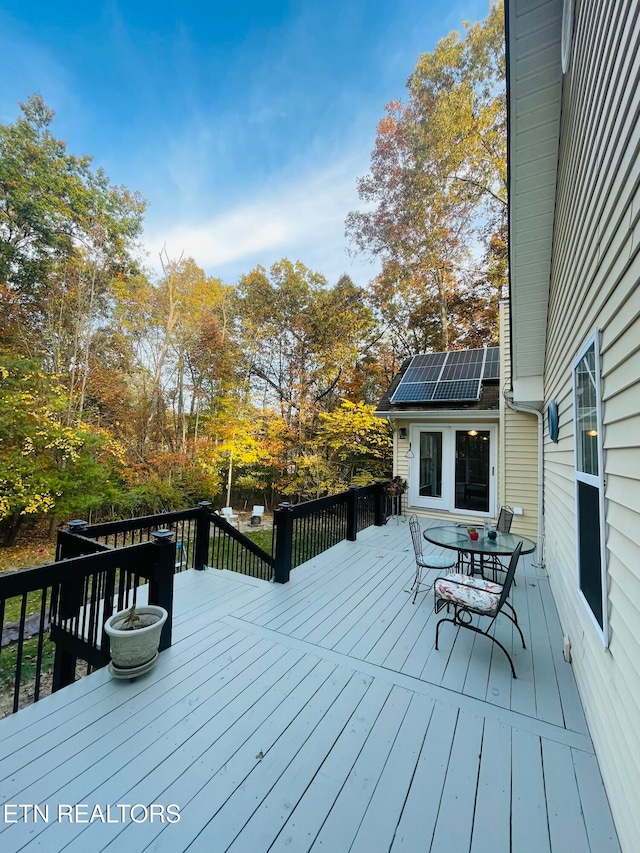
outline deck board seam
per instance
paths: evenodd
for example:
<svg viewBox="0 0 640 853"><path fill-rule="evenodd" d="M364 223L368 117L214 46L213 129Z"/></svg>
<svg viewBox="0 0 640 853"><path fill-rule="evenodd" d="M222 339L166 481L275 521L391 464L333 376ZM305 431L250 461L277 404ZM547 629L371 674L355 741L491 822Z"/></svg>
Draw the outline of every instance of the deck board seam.
<svg viewBox="0 0 640 853"><path fill-rule="evenodd" d="M405 674L309 643L304 640L279 633L263 626L255 625L232 615L228 615L220 619L227 625L244 629L249 633L271 639L293 649L303 650L312 655L348 668L359 673L382 679L393 684L484 718L490 718L507 725L593 755L594 751L590 738L586 735L562 728L554 724L525 715L519 712L492 705L482 700L460 694L452 690Z"/></svg>

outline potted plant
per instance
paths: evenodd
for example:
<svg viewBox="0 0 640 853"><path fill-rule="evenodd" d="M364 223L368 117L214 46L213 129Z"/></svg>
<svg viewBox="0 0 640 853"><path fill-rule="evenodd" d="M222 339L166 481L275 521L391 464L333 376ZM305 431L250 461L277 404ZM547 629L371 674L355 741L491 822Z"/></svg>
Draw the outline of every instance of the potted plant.
<svg viewBox="0 0 640 853"><path fill-rule="evenodd" d="M158 659L158 650L162 629L168 617L167 610L157 605L146 605L137 607L135 600L131 607L113 614L105 623L104 629L110 639L111 661L109 668L112 674L117 677L131 678L149 671Z"/></svg>
<svg viewBox="0 0 640 853"><path fill-rule="evenodd" d="M478 540L479 536L478 532L476 528L477 527L469 527L467 528L470 540L474 541Z"/></svg>
<svg viewBox="0 0 640 853"><path fill-rule="evenodd" d="M406 489L407 483L399 476L395 476L386 484L385 489L386 494L393 497L402 495Z"/></svg>

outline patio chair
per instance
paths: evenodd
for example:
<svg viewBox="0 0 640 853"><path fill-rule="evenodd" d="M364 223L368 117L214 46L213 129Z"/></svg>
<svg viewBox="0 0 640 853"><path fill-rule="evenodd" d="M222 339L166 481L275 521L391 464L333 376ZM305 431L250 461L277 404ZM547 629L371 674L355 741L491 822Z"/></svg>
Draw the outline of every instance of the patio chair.
<svg viewBox="0 0 640 853"><path fill-rule="evenodd" d="M238 528L238 518L237 514L234 514L232 507L222 507L222 514L225 520L232 526Z"/></svg>
<svg viewBox="0 0 640 853"><path fill-rule="evenodd" d="M443 570L453 568L456 564L456 556L452 556L423 555L423 539L420 524L417 516L414 514L410 516L409 523L410 531L415 555L416 567L413 583L410 590L413 594L412 604L415 603L419 591L427 591L431 589L433 585L432 583L426 584L422 583L422 573L423 569L430 569Z"/></svg>
<svg viewBox="0 0 640 853"><path fill-rule="evenodd" d="M510 506L503 506L500 510L496 526L497 533L509 533L511 528L514 514ZM493 581L497 582L497 571L506 573L508 570L508 566L504 564L498 556L492 555L484 558L483 565L483 571L488 568L493 574ZM514 577L513 585L517 585Z"/></svg>
<svg viewBox="0 0 640 853"><path fill-rule="evenodd" d="M254 505L252 509L252 513L249 522L251 526L258 526L262 524L263 516L265 511L265 507L261 505Z"/></svg>
<svg viewBox="0 0 640 853"><path fill-rule="evenodd" d="M524 638L517 620L517 613L507 601L523 543L519 542L511 557L504 585L495 584L481 577L452 574L436 579L434 583L434 604L436 613L446 606L448 614L453 605L453 616L440 619L436 626L435 650L438 650L438 639L440 626L444 622L450 622L458 628L467 628L477 633L485 635L503 651L509 660L513 678L517 677L512 659L504 645L490 632L499 614L502 613L510 619L520 634L523 648L526 648ZM490 621L485 631L474 623L474 617L488 617Z"/></svg>
<svg viewBox="0 0 640 853"><path fill-rule="evenodd" d="M501 507L496 526L496 531L503 533L509 533L510 531L514 514L513 510L508 506Z"/></svg>

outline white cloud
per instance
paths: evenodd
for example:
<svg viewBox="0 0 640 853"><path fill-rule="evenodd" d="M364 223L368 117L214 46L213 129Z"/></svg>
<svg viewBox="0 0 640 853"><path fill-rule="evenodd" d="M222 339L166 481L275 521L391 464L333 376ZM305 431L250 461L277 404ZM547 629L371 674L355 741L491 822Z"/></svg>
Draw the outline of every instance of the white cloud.
<svg viewBox="0 0 640 853"><path fill-rule="evenodd" d="M233 280L259 263L266 267L283 256L301 261L311 268L322 273L331 281L354 265L347 257L344 224L346 214L359 206L355 178L366 170L369 156L367 152L352 155L312 173L270 181L257 189L252 198L205 221L196 218L163 227L158 225L147 228L145 244L154 263L164 246L170 258L191 257L210 274ZM371 268L363 278L368 279Z"/></svg>

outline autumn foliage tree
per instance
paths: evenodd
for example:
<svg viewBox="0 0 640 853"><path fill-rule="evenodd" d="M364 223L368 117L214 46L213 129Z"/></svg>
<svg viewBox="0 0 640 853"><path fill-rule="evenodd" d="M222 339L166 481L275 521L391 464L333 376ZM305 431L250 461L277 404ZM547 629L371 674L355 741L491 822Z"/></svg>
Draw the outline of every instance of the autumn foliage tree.
<svg viewBox="0 0 640 853"><path fill-rule="evenodd" d="M372 285L372 299L387 327L394 346L400 354L476 345L479 338L491 344L495 336L496 304L503 278L497 280L488 271L499 266L493 252L500 254L506 231L506 117L503 4L496 3L483 23L465 25L464 39L456 31L438 43L433 53L422 55L407 83L408 97L406 105L399 100L389 104L378 128L369 174L358 181L358 192L368 208L348 214L345 230L356 250L367 252L380 259L382 271ZM479 257L477 246L485 246L484 255Z"/></svg>
<svg viewBox="0 0 640 853"><path fill-rule="evenodd" d="M238 284L240 336L248 373L262 389L264 400L275 405L292 435L300 445L314 432L319 412L331 409L338 401L372 335L375 325L371 310L364 303L364 294L345 276L330 288L324 277L307 269L302 263L284 259L271 267L269 273L261 266L242 278Z"/></svg>
<svg viewBox="0 0 640 853"><path fill-rule="evenodd" d="M88 156L74 156L52 132L53 113L37 95L27 99L15 124L0 126L0 424L0 518L9 540L24 519L46 516L51 520L98 511L104 515L142 514L194 503L200 498L275 501L284 495L301 501L389 475L391 446L388 425L373 415L374 405L406 353L493 342L496 297L506 274L502 9L497 3L486 20L440 42L432 54L423 54L409 80L407 102L390 103L378 131L370 172L358 185L367 209L350 213L346 229L356 248L380 257L382 270L367 293L343 275L334 285L299 261L284 259L267 269L259 265L232 286L206 274L193 258L161 256L157 275L146 269L138 248L145 205L137 194L113 185Z"/></svg>

